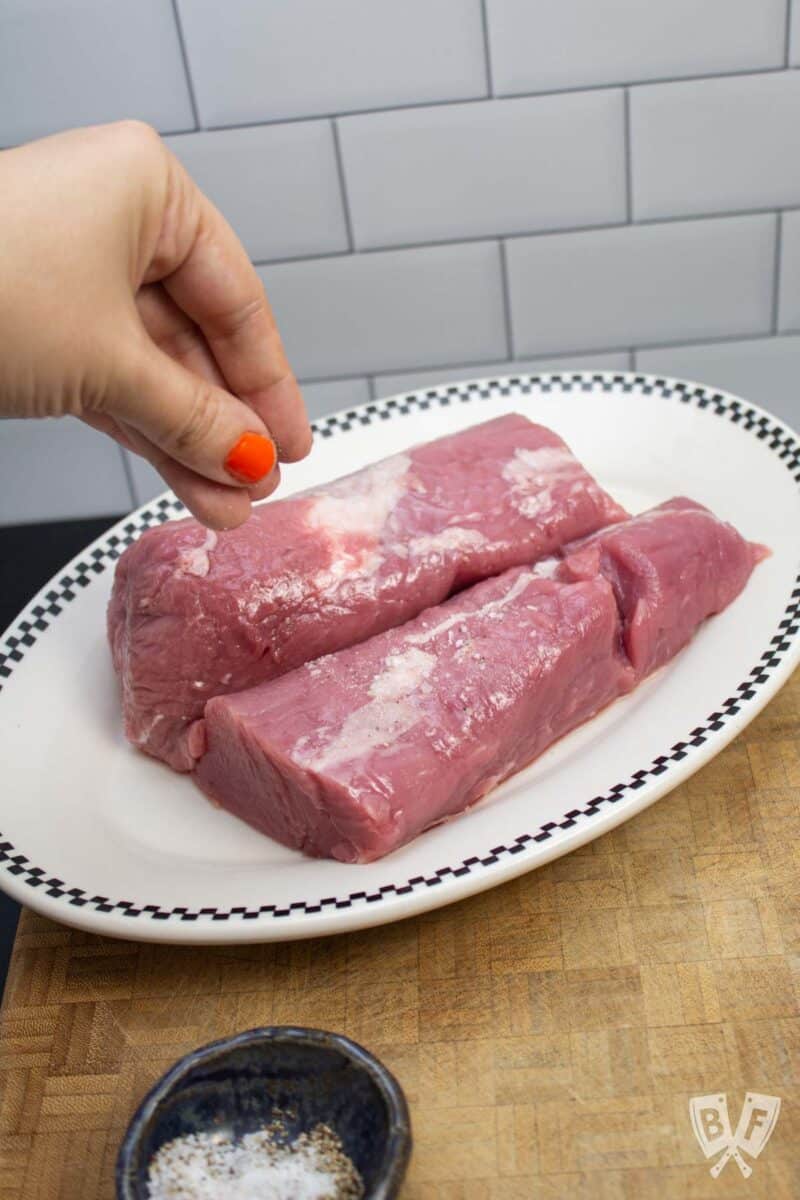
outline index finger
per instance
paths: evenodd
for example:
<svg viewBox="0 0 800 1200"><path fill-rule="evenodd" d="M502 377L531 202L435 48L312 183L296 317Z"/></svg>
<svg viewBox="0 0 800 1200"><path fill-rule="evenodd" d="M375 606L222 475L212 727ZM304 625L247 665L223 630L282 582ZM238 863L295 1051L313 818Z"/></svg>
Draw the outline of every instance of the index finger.
<svg viewBox="0 0 800 1200"><path fill-rule="evenodd" d="M270 429L283 462L303 458L311 446L311 432L302 395L288 362L262 282L235 233L215 206L201 193L177 159L170 155L170 176L165 214L183 214L188 227L175 233L176 261L168 266L161 283L176 303L200 327L231 392L254 409Z"/></svg>

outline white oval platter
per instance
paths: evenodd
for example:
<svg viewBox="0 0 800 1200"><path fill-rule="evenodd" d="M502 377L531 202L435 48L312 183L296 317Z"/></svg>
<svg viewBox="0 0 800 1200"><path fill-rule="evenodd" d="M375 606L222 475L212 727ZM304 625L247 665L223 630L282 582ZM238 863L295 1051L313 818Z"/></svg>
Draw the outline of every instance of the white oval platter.
<svg viewBox="0 0 800 1200"><path fill-rule="evenodd" d="M75 558L34 598L0 641L0 885L17 900L58 921L110 936L181 943L217 943L305 938L394 921L495 886L594 839L655 801L716 755L767 704L800 660L798 562L800 523L800 444L792 430L747 401L694 384L640 375L583 372L510 377L445 385L385 400L318 421L314 450L306 461L285 471L281 495L323 482L405 447L505 412L520 411L558 431L602 483L634 512L680 493L697 499L772 551L733 606L707 623L673 663L499 787L474 808L370 866L311 860L270 841L207 801L189 780L132 750L122 736L117 692L105 638L105 612L115 560L129 540L182 510L169 492L124 520Z"/></svg>

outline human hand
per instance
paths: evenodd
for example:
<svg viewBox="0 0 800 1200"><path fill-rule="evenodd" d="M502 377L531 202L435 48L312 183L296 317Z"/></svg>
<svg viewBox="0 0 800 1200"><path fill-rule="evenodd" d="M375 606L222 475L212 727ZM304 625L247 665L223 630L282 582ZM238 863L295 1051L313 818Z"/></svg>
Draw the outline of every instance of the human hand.
<svg viewBox="0 0 800 1200"><path fill-rule="evenodd" d="M4 244L0 277L0 415L18 417L75 416L149 460L197 518L215 529L232 528L247 519L252 500L267 497L279 483L278 461L294 461L307 455L312 438L301 394L289 366L260 280L234 232L151 128L135 121L67 132L0 153L0 235Z"/></svg>

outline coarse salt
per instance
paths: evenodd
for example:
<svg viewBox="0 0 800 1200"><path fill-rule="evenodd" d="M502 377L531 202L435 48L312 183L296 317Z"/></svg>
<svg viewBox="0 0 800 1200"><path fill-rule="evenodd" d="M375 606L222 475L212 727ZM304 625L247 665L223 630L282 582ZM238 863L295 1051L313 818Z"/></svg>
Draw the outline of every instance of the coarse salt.
<svg viewBox="0 0 800 1200"><path fill-rule="evenodd" d="M279 1121L270 1126L246 1135L238 1141L228 1134L206 1132L186 1135L163 1145L150 1163L148 1178L149 1200L360 1200L365 1191L359 1173L344 1152L340 1140L327 1126L320 1125L289 1143Z"/></svg>

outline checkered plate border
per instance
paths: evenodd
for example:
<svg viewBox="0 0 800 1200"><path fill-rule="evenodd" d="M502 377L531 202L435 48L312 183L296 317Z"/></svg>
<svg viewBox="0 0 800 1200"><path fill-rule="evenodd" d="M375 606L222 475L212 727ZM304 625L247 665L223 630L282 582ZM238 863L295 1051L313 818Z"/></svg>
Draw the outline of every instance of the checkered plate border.
<svg viewBox="0 0 800 1200"><path fill-rule="evenodd" d="M439 885L445 880L491 869L496 863L557 837L559 832L577 827L644 786L650 779L663 776L696 751L757 696L790 651L800 629L800 577L799 573L780 622L759 660L729 698L681 740L626 779L587 801L584 807L565 812L561 819L520 834L511 843L493 846L484 853L441 868L427 876L417 876L384 885L374 892L360 891L313 900L299 899L283 907L268 903L252 908L170 908L93 894L35 864L0 831L0 873L15 876L29 886L69 906L159 922L221 922L287 918L376 904L388 897L403 896ZM762 441L780 460L800 489L800 446L791 431L770 416L729 395L693 384L647 375L579 372L532 375L524 374L428 389L372 403L319 420L313 427L322 438L343 437L353 428L396 419L420 410L474 403L497 396L620 391L671 400L707 411L733 423ZM21 614L0 644L0 692L26 653L84 588L114 564L126 546L146 530L184 512L181 502L167 497L156 500L102 537Z"/></svg>

